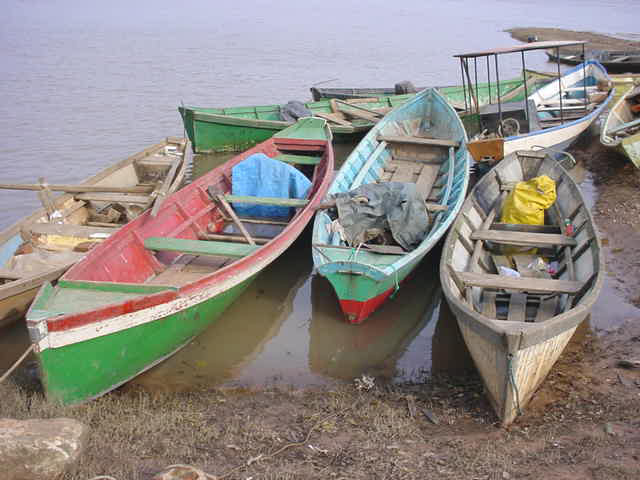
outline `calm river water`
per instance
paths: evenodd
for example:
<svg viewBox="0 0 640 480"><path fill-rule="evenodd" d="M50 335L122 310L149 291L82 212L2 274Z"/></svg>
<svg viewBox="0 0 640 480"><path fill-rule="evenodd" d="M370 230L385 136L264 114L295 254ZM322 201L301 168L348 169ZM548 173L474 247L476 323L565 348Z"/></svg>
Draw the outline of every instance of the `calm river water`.
<svg viewBox="0 0 640 480"><path fill-rule="evenodd" d="M322 82L327 86L389 86L406 79L420 85L459 84L459 65L452 57L455 53L516 44L503 30L519 26L557 27L628 36L635 36L640 8L638 1L464 0L437 2L409 0L397 4L376 0L366 2L319 0L273 2L264 0L175 2L156 0L93 2L74 0L7 0L0 35L2 70L0 77L0 132L2 140L0 183L32 183L42 176L52 183L74 183L168 135L183 134L177 105L226 106L280 103L309 99L309 86ZM254 385L279 382L307 385L334 379L350 379L364 372L399 380L413 379L437 369L449 370L471 366L437 282L438 250L434 250L399 294L363 326L344 325L329 283L313 275L308 238L304 238L266 270L216 325L173 358L135 380L148 388L188 389L194 385L231 384ZM0 228L4 228L39 206L34 192L0 191ZM2 333L0 370L28 344L25 332L20 326ZM504 57L500 76L515 76L521 68L519 55ZM528 54L527 67L550 70L543 52ZM219 159L208 159L195 166L200 171ZM337 155L343 159L349 151L343 148Z"/></svg>

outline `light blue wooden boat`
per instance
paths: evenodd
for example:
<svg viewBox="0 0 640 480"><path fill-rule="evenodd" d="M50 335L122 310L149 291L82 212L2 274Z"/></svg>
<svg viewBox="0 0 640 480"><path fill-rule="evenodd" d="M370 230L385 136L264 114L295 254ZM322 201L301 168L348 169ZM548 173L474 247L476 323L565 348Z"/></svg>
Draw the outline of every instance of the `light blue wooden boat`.
<svg viewBox="0 0 640 480"><path fill-rule="evenodd" d="M327 278L335 290L347 320L352 323L361 323L392 294L448 229L463 203L468 183L470 160L466 145L467 139L464 127L455 111L435 89L426 89L405 104L397 107L372 128L345 161L328 192L332 194L349 191L363 184L389 182L413 182L424 199L430 212L430 230L419 246L411 252L389 253L390 248L381 254L381 249L364 245L351 248L341 240L339 234L329 232L330 216L324 211L317 212L313 233L313 260L318 273Z"/></svg>

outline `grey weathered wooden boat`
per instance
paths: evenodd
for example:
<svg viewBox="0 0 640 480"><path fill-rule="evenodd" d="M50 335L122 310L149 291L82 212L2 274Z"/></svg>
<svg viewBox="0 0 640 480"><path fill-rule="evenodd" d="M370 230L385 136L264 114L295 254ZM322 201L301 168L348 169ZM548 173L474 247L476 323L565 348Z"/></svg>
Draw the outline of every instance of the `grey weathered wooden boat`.
<svg viewBox="0 0 640 480"><path fill-rule="evenodd" d="M443 290L485 386L486 393L503 425L509 425L528 403L568 343L577 327L589 313L603 285L604 271L600 240L592 218L578 187L568 173L554 159L539 152L518 151L507 157L481 179L467 198L447 237L441 258L440 273ZM545 174L556 181L557 200L547 212L547 224L539 226L498 223L504 198L515 182ZM507 257L500 251L501 245L539 248L538 255L559 262L558 271L552 276L529 269L535 256L520 254ZM519 271L519 278L497 275L499 264ZM575 227L572 235L568 236L564 225L567 220Z"/></svg>
<svg viewBox="0 0 640 480"><path fill-rule="evenodd" d="M410 88L406 88L402 82L393 87L372 87L352 88L340 87L336 88L328 87L319 87L313 86L309 88L314 102L320 101L324 99L340 99L344 100L358 98L365 98L385 96L401 95L415 93L423 90L428 87Z"/></svg>
<svg viewBox="0 0 640 480"><path fill-rule="evenodd" d="M640 168L640 112L634 112L632 108L638 110L640 103L640 84L632 88L630 88L617 102L609 112L603 125L601 131L600 142L606 147L614 149L626 156L637 168Z"/></svg>
<svg viewBox="0 0 640 480"><path fill-rule="evenodd" d="M106 168L78 185L19 185L1 184L0 188L18 190L36 190L43 201L44 207L11 225L0 233L0 327L11 323L24 315L41 285L56 280L72 265L83 257L86 251L109 236L125 223L149 208L159 206L163 198L173 192L182 183L190 160L184 157L192 154L188 140L170 137ZM62 191L66 193L57 197L51 197L51 191Z"/></svg>

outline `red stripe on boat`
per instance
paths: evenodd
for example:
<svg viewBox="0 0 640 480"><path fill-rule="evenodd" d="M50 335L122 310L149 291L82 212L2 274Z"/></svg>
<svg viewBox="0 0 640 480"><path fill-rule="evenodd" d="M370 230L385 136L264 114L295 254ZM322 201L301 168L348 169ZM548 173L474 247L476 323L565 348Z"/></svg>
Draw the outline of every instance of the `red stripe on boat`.
<svg viewBox="0 0 640 480"><path fill-rule="evenodd" d="M110 305L87 312L66 315L61 317L55 317L47 320L47 325L48 331L62 331L78 327L108 319L168 302L177 297L177 291L168 291L133 299L117 304Z"/></svg>
<svg viewBox="0 0 640 480"><path fill-rule="evenodd" d="M356 300L340 300L341 307L346 316L346 320L350 323L355 324L360 324L384 302L396 289L392 288L374 297L363 302Z"/></svg>

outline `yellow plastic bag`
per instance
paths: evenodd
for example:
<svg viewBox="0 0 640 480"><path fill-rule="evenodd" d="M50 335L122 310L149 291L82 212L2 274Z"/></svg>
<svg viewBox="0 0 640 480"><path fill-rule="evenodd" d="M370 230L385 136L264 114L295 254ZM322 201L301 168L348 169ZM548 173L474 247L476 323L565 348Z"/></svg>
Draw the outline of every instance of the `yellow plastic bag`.
<svg viewBox="0 0 640 480"><path fill-rule="evenodd" d="M554 204L556 197L555 181L546 175L543 175L527 181L518 182L515 187L508 195L504 203L501 220L504 223L517 224L544 225L544 211Z"/></svg>

